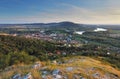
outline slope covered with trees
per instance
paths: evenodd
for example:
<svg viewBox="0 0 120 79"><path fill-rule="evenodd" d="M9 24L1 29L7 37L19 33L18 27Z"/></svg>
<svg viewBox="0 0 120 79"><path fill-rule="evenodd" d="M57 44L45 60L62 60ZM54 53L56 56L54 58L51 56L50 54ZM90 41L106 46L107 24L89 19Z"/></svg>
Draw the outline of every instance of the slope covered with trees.
<svg viewBox="0 0 120 79"><path fill-rule="evenodd" d="M22 64L20 63L26 64L30 64L38 60L44 61L49 60L59 59L60 58L64 56L72 56L77 55L88 56L96 58L101 60L102 61L106 61L112 64L112 66L120 68L120 62L119 64L120 59L119 46L119 40L117 39L109 38L111 39L101 37L98 38L94 36L95 37L88 35L84 36L86 35L82 36L76 37L77 39L88 40L88 43L86 44L84 44L80 47L70 47L64 46L60 47L55 43L50 42L36 39L30 38L29 39L24 37L16 36L18 37L8 36L0 36L0 69L4 69L5 67L10 66L16 64ZM112 44L111 40L114 41ZM66 53L66 55L63 54ZM116 45L113 45L114 44Z"/></svg>
<svg viewBox="0 0 120 79"><path fill-rule="evenodd" d="M54 52L55 48L56 48L54 44L46 41L43 41L35 39L29 39L22 37L5 36L4 36L0 36L0 68L4 68L10 65L21 63L30 63L34 62L34 61L39 59L41 60L45 60L47 59L46 54L46 53L50 52Z"/></svg>

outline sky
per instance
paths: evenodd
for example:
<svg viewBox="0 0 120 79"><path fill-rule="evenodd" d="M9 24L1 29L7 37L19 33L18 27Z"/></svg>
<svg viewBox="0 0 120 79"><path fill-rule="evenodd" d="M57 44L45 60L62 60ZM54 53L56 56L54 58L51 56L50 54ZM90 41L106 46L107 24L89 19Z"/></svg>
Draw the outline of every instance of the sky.
<svg viewBox="0 0 120 79"><path fill-rule="evenodd" d="M120 24L120 0L0 0L0 23L47 23L54 22L69 21L77 23L88 24Z"/></svg>

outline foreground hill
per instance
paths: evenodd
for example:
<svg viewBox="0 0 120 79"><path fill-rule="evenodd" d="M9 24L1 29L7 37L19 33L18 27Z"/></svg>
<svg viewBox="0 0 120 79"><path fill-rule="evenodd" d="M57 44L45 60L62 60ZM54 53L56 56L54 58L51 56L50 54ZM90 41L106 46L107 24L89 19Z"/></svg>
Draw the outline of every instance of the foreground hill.
<svg viewBox="0 0 120 79"><path fill-rule="evenodd" d="M16 74L21 74L21 78L22 77L28 73L30 73L31 77L33 79L120 79L120 70L116 69L112 67L111 67L109 63L103 62L99 60L94 59L89 57L79 56L75 56L70 57L66 57L59 59L55 62L56 61L50 62L52 61L41 62L39 67L37 68L33 68L34 64L32 65L24 65L14 66L14 68L10 69L0 73L0 79L7 79L11 78ZM6 75L7 73L7 77Z"/></svg>

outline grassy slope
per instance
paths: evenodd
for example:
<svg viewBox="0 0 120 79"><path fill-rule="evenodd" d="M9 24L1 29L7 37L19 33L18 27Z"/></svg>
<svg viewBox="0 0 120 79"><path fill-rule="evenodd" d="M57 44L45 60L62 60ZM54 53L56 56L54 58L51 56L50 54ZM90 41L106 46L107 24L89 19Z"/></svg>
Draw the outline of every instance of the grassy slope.
<svg viewBox="0 0 120 79"><path fill-rule="evenodd" d="M65 62L66 62L66 63L58 65L54 64L53 65L50 61L46 62L42 62L43 67L47 67L47 70L51 70L58 69L62 70L63 74L67 74L69 79L72 79L73 74L80 74L86 78L91 79L95 79L92 77L92 73L93 74L97 72L99 72L100 76L102 76L107 73L112 74L119 76L120 79L120 72L119 70L114 68L108 63L107 64L101 61L88 57L78 56L74 56L76 57L70 57L62 58L61 60ZM41 72L38 70L31 69L30 66L26 66L22 65L24 66L19 66L19 67L17 66L13 69L15 70L11 70L4 72L0 73L0 79L9 79L13 74L18 73L24 74L28 72L32 72L32 76L36 79L41 79L41 75L40 77ZM67 71L66 70L67 67L73 67L73 70L69 72ZM8 74L7 76L5 75ZM87 75L88 74L90 75Z"/></svg>

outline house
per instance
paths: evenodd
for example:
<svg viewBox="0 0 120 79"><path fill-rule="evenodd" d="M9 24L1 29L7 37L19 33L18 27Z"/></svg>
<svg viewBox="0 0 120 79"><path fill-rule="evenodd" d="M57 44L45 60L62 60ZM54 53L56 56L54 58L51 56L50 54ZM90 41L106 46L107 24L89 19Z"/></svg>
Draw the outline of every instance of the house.
<svg viewBox="0 0 120 79"><path fill-rule="evenodd" d="M107 55L110 55L110 52L107 52Z"/></svg>
<svg viewBox="0 0 120 79"><path fill-rule="evenodd" d="M59 55L62 53L59 51L56 52L58 56Z"/></svg>
<svg viewBox="0 0 120 79"><path fill-rule="evenodd" d="M65 52L63 52L62 55L67 55L67 53Z"/></svg>

